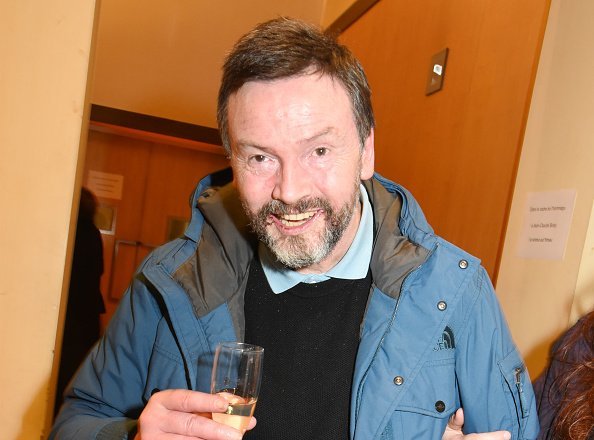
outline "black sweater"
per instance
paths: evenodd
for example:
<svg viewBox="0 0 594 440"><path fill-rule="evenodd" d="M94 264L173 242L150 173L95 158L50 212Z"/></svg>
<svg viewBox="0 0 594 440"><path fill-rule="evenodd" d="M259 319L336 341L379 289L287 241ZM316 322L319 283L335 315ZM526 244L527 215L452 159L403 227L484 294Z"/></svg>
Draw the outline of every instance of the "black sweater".
<svg viewBox="0 0 594 440"><path fill-rule="evenodd" d="M265 347L263 380L255 414L258 427L245 435L244 439L273 440L307 439L316 440L340 440L349 438L349 407L354 366L359 340L360 327L371 285L371 275L359 280L331 279L320 283L310 284L301 283L281 294L274 294L268 283L260 263L256 258L250 270L245 298L246 330L245 341Z"/></svg>

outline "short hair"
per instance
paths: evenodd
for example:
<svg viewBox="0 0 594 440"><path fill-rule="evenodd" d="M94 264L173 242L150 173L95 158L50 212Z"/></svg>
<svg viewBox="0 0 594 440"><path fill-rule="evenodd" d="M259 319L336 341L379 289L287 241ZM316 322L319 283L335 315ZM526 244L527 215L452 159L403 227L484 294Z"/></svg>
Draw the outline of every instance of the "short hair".
<svg viewBox="0 0 594 440"><path fill-rule="evenodd" d="M78 216L87 220L91 220L92 221L97 210L98 203L95 195L86 187L82 187L81 190L79 206L79 211Z"/></svg>
<svg viewBox="0 0 594 440"><path fill-rule="evenodd" d="M374 125L374 116L371 101L371 93L367 78L361 65L347 47L338 43L335 37L321 31L318 27L298 20L281 17L260 24L241 38L235 45L226 58L223 68L221 85L219 90L217 116L220 133L223 145L230 155L231 151L228 128L228 103L231 95L236 92L246 83L252 81L269 81L309 73L318 73L322 75L328 75L342 84L350 98L354 119L362 148Z"/></svg>

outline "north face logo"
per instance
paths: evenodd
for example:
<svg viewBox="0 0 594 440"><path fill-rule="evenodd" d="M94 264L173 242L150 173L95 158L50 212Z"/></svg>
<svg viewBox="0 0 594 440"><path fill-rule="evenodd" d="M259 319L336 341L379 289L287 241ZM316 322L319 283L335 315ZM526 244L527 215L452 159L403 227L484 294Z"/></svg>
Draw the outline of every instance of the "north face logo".
<svg viewBox="0 0 594 440"><path fill-rule="evenodd" d="M446 326L434 349L436 351L447 349L455 349L455 343L454 334L452 330L449 326Z"/></svg>

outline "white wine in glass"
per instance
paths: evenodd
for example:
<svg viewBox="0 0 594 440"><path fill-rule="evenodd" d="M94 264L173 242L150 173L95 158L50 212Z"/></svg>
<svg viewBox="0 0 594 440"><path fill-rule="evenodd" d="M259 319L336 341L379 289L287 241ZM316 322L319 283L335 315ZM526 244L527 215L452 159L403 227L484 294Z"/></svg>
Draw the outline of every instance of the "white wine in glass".
<svg viewBox="0 0 594 440"><path fill-rule="evenodd" d="M257 346L239 342L222 342L217 345L213 366L211 385L211 393L223 396L229 403L227 410L223 413L213 413L212 418L216 421L233 427L244 433L253 415L259 392L261 379L264 348Z"/></svg>

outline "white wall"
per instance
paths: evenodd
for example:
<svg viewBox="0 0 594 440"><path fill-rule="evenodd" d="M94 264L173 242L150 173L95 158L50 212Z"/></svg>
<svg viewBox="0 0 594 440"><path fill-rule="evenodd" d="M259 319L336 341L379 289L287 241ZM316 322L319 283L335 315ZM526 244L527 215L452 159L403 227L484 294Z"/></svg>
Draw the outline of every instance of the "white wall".
<svg viewBox="0 0 594 440"><path fill-rule="evenodd" d="M519 347L527 361L533 377L545 366L549 344L580 314L584 313L594 305L594 231L588 231L594 198L594 81L592 75L594 71L594 3L590 0L552 0L550 13L529 116L497 286L497 290ZM559 189L575 189L577 194L572 222L564 258L557 260L531 259L518 258L517 245L522 231L526 195L530 192L553 191Z"/></svg>
<svg viewBox="0 0 594 440"><path fill-rule="evenodd" d="M69 267L71 229L80 143L85 115L85 92L91 48L95 0L63 0L59 2L43 2L32 0L16 0L0 2L0 189L0 386L0 439L41 439L48 421L53 353L59 316L60 301L67 278L64 267Z"/></svg>

